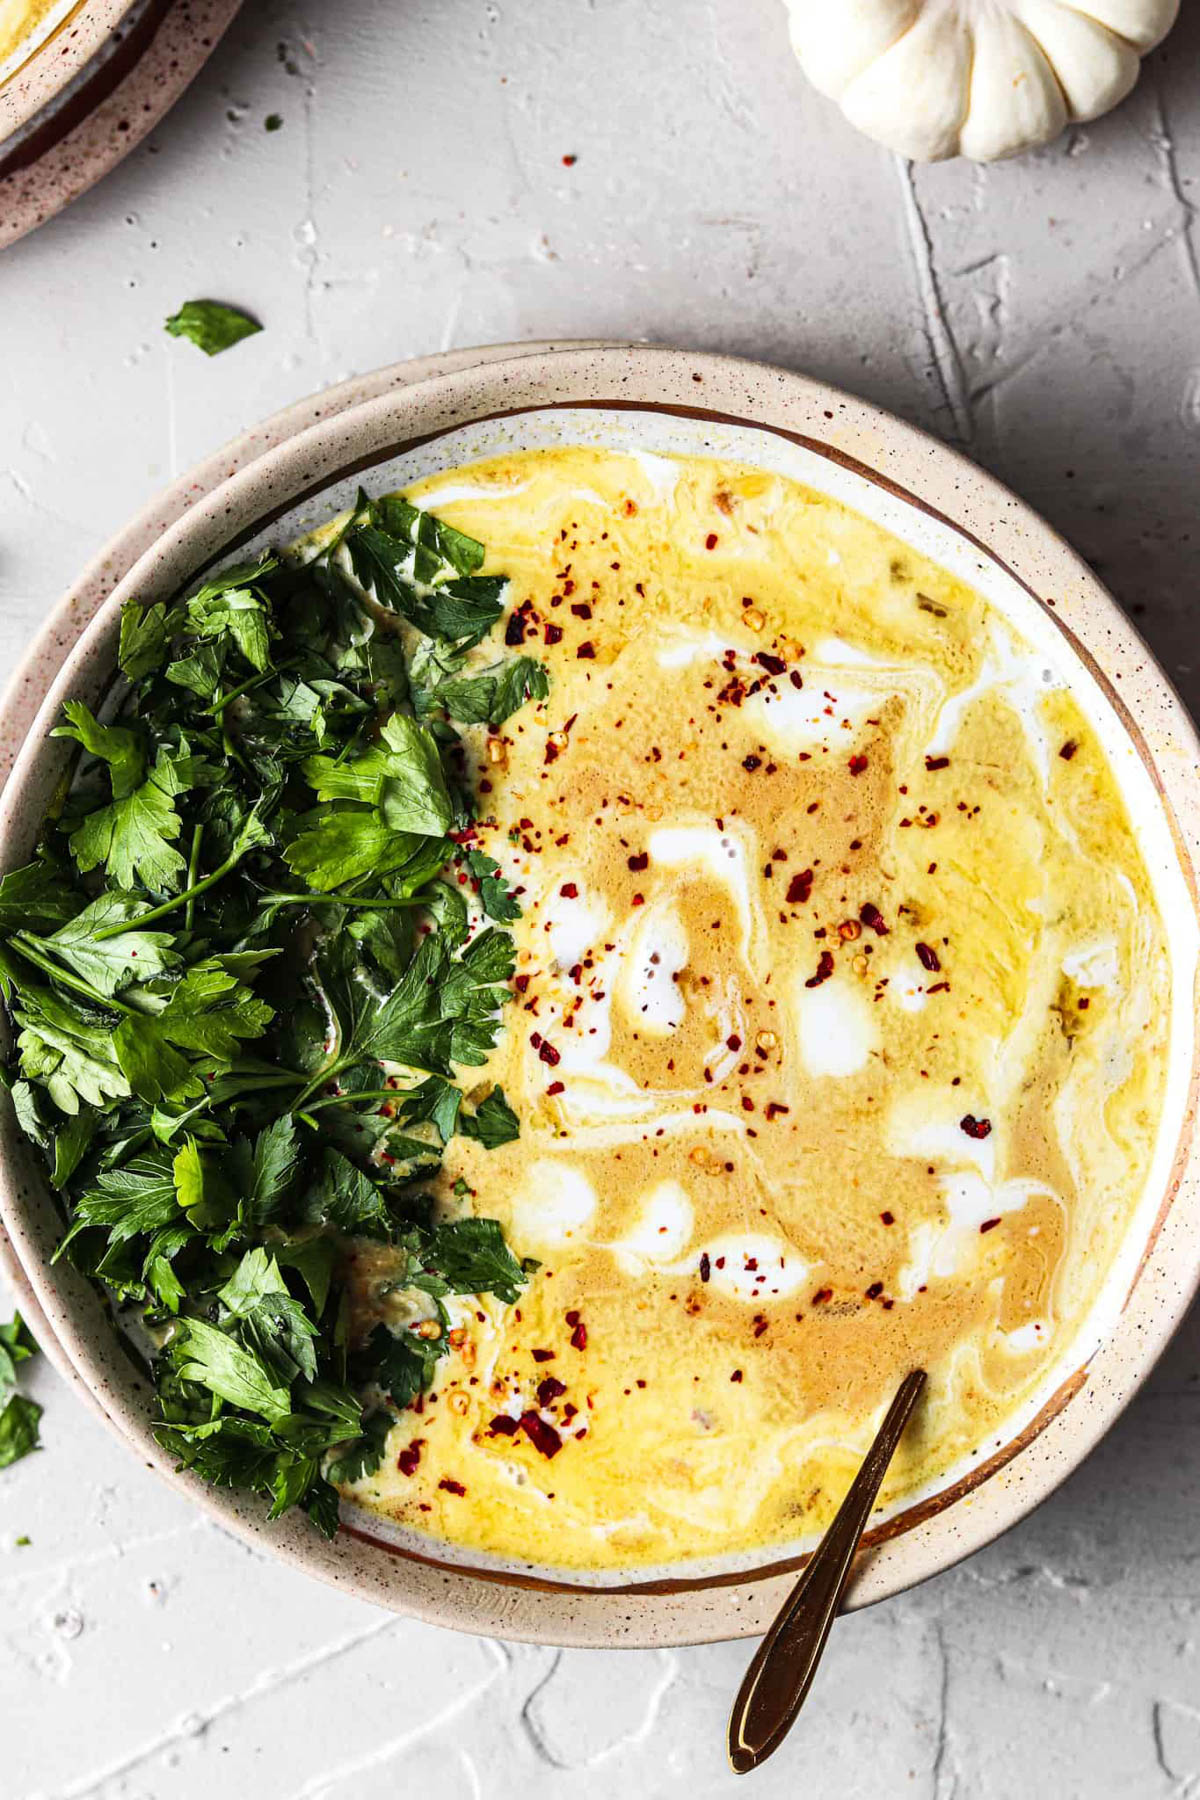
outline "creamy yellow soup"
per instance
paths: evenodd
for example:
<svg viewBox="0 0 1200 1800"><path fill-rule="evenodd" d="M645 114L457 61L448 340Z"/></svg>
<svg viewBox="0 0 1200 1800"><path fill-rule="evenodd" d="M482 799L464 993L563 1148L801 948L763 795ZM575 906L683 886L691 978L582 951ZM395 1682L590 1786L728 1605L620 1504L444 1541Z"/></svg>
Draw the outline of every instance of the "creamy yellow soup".
<svg viewBox="0 0 1200 1800"><path fill-rule="evenodd" d="M517 1307L463 1302L433 1396L398 1420L380 1470L346 1493L394 1521L467 1549L574 1571L611 1571L741 1555L791 1543L827 1523L905 1370L926 1367L930 1391L884 1490L891 1503L978 1451L1033 1392L1093 1302L1146 1181L1162 1105L1169 976L1163 929L1120 794L1093 730L1062 681L980 596L876 525L792 480L729 463L566 449L508 455L421 483L409 496L487 543L490 569L511 577L506 640L546 662L551 696L493 733L467 732L482 821L478 839L520 891L517 997L483 1082L500 1081L521 1119L520 1140L493 1151L455 1139L438 1182L441 1205L499 1217L516 1252L540 1263ZM363 1246L355 1262L359 1330L419 1309L419 1299L387 1294L388 1252Z"/></svg>
<svg viewBox="0 0 1200 1800"><path fill-rule="evenodd" d="M0 67L6 63L48 26L52 15L62 10L61 0L0 0Z"/></svg>

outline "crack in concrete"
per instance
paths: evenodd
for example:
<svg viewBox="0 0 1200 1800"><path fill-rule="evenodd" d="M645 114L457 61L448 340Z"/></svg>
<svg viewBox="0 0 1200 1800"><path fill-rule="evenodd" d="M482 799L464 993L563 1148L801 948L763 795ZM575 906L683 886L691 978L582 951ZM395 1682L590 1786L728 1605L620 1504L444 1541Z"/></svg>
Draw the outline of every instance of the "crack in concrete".
<svg viewBox="0 0 1200 1800"><path fill-rule="evenodd" d="M943 1779L947 1772L949 1744L950 1658L943 1625L935 1620L932 1627L939 1660L937 1738L931 1772L931 1800L955 1800L957 1789L957 1777L950 1771L950 1786L945 1786Z"/></svg>
<svg viewBox="0 0 1200 1800"><path fill-rule="evenodd" d="M364 1754L347 1760L311 1778L295 1792L293 1800L321 1800L322 1795L332 1784L359 1778L382 1767L395 1756L428 1738L440 1727L451 1723L482 1697L507 1672L502 1658L498 1658L496 1667L488 1678L466 1691L458 1691L447 1706L423 1719L418 1725ZM471 1784L472 1800L482 1792L476 1770L460 1750L459 1755ZM487 1647L493 1651L496 1647L489 1642Z"/></svg>
<svg viewBox="0 0 1200 1800"><path fill-rule="evenodd" d="M1200 256L1193 232L1197 209L1185 194L1179 170L1177 148L1163 93L1161 72L1158 72L1155 91L1155 106L1157 125L1155 148L1159 156L1164 185L1179 207L1182 217L1181 242L1186 272L1196 299L1200 303Z"/></svg>
<svg viewBox="0 0 1200 1800"><path fill-rule="evenodd" d="M220 1719L228 1718L257 1701L346 1654L371 1638L397 1626L401 1622L390 1615L363 1629L325 1645L288 1665L273 1675L269 1673L253 1686L216 1702L204 1711L190 1715L100 1770L91 1772L81 1781L61 1790L58 1800L100 1800L106 1784L129 1774L185 1739L201 1735Z"/></svg>
<svg viewBox="0 0 1200 1800"><path fill-rule="evenodd" d="M1108 280L1098 284L1072 309L1053 321L1045 330L1034 334L1025 349L993 377L970 389L969 402L973 409L1025 372L1047 351L1051 349L1078 326L1095 309L1110 298L1115 289L1134 279L1167 248L1173 244L1178 236L1182 217L1180 209L1176 208L1174 217L1149 242L1143 252L1126 262L1117 262Z"/></svg>
<svg viewBox="0 0 1200 1800"><path fill-rule="evenodd" d="M958 346L948 321L946 306L937 271L932 235L917 193L914 164L896 154L893 159L902 192L907 239L922 305L924 333L945 405L953 420L955 435L962 444L970 444L975 433L970 395Z"/></svg>

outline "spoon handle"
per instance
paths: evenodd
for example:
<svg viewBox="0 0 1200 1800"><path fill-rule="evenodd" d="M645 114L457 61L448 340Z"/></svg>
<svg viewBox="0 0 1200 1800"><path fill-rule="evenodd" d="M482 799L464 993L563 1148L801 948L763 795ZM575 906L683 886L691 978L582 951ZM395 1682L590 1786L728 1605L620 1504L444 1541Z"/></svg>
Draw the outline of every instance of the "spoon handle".
<svg viewBox="0 0 1200 1800"><path fill-rule="evenodd" d="M851 1573L854 1557L881 1485L904 1430L927 1380L924 1370L915 1370L905 1378L859 1471L833 1521L752 1660L731 1712L728 1737L729 1758L735 1771L742 1774L756 1767L778 1747L794 1722L808 1694Z"/></svg>

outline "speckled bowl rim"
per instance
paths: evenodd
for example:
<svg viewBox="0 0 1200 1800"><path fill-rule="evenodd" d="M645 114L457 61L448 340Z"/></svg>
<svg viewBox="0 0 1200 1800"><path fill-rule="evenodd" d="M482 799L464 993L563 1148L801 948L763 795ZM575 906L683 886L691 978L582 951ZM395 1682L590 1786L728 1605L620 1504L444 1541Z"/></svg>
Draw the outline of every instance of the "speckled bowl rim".
<svg viewBox="0 0 1200 1800"><path fill-rule="evenodd" d="M638 346L533 355L439 375L313 426L228 481L162 536L123 586L143 594L169 589L230 549L256 526L353 465L369 466L399 442L421 441L466 421L551 405L600 403L714 415L795 437L860 467L981 545L1054 610L1102 679L1118 684L1131 737L1146 746L1176 832L1180 858L1194 896L1200 834L1200 747L1190 720L1161 670L1090 571L1050 528L998 483L916 429L805 377L728 358ZM174 1473L171 1477L232 1530L363 1598L457 1628L553 1643L668 1645L761 1632L786 1592L796 1563L752 1576L601 1590L505 1580L406 1556L346 1532L324 1545L298 1520L267 1526L253 1508ZM1186 1310L1200 1279L1200 1181L1190 1143L1184 1148L1121 1316L1106 1343L1063 1386L1000 1466L986 1468L954 1504L919 1510L861 1558L849 1601L856 1606L885 1597L948 1567L1022 1518L1080 1462L1136 1391ZM166 1465L144 1422L145 1383L124 1365L94 1294L68 1270L47 1270L56 1225L45 1191L7 1112L0 1122L0 1210L30 1285L72 1366L153 1466ZM25 835L21 801L42 755L41 737L64 695L100 657L103 617L52 691L0 805L0 859ZM103 609L109 619L123 595L120 588ZM1193 1068L1189 1119L1196 1110Z"/></svg>
<svg viewBox="0 0 1200 1800"><path fill-rule="evenodd" d="M73 43L74 17L37 51L23 70L0 89L0 250L53 218L115 168L146 138L202 69L242 5L242 0L149 0L141 11L137 1L111 9L103 28L82 47ZM72 54L55 65L60 43L69 43ZM114 31L123 34L119 46L111 44Z"/></svg>
<svg viewBox="0 0 1200 1800"><path fill-rule="evenodd" d="M26 55L0 87L0 149L8 137L31 121L86 69L141 0L77 0L48 32L36 39Z"/></svg>

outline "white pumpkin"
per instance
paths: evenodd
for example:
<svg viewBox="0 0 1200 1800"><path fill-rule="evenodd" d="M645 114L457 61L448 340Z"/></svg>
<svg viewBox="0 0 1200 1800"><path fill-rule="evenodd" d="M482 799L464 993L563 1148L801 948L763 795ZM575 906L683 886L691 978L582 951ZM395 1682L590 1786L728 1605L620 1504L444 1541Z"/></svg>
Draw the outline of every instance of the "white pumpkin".
<svg viewBox="0 0 1200 1800"><path fill-rule="evenodd" d="M793 44L806 75L821 92L835 99L854 126L907 158L929 162L961 154L982 162L1013 155L1055 139L1068 123L1093 119L1117 105L1136 84L1141 58L1161 40L1178 17L1178 0L889 0L789 0Z"/></svg>

